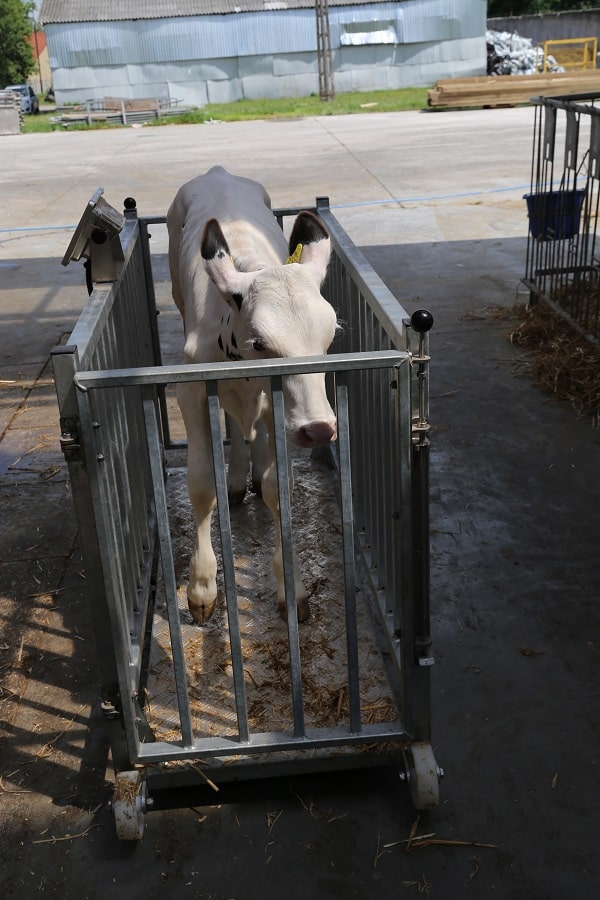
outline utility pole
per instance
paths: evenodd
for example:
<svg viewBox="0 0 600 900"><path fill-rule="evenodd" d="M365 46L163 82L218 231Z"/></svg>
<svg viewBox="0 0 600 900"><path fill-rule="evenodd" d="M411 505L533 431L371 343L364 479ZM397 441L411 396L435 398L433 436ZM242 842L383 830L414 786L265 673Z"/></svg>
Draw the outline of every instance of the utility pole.
<svg viewBox="0 0 600 900"><path fill-rule="evenodd" d="M38 40L38 33L40 29L39 23L35 20L33 10L31 12L32 34L34 45L34 53L37 66L39 82L39 92L43 94L44 90L40 57L40 50Z"/></svg>
<svg viewBox="0 0 600 900"><path fill-rule="evenodd" d="M328 7L328 0L315 0L316 8L317 43L319 79L319 94L321 100L333 100L335 96L331 47Z"/></svg>

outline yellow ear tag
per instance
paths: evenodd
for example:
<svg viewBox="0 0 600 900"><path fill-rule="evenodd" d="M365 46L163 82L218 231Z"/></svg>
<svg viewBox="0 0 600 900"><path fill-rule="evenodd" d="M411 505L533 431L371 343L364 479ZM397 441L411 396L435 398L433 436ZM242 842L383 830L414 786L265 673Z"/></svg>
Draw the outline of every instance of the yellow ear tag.
<svg viewBox="0 0 600 900"><path fill-rule="evenodd" d="M303 244L298 243L292 255L289 256L285 264L299 263L301 258L303 248Z"/></svg>

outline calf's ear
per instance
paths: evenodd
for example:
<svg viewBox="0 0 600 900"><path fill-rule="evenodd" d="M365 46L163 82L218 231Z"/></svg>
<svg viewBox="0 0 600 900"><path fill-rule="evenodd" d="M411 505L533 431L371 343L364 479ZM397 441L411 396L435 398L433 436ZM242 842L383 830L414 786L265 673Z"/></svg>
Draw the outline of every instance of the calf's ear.
<svg viewBox="0 0 600 900"><path fill-rule="evenodd" d="M239 310L251 277L246 273L238 272L233 262L227 241L217 220L213 218L208 221L204 228L201 241L201 252L207 274L228 303L233 303Z"/></svg>
<svg viewBox="0 0 600 900"><path fill-rule="evenodd" d="M290 236L289 245L290 256L298 257L298 246L302 247L299 259L300 263L309 267L320 286L325 277L331 250L329 233L322 221L311 212L305 211L300 213L296 219Z"/></svg>

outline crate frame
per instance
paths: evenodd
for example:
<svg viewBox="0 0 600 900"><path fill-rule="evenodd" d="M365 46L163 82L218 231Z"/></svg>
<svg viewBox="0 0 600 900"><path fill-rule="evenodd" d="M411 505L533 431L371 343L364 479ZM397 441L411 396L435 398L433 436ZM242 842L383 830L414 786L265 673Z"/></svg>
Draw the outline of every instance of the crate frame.
<svg viewBox="0 0 600 900"><path fill-rule="evenodd" d="M88 256L90 296L66 346L54 349L53 359L61 425L61 441L68 464L84 559L97 651L104 714L109 724L113 762L117 773L142 772L134 812L146 812L146 789L199 781L195 766L166 770L167 763L211 759L211 778L257 777L281 772L280 753L297 752L285 767L303 770L393 762L411 783L411 796L419 808L437 805L440 774L431 746L431 668L434 662L429 624L428 413L428 320L416 335L407 315L339 225L326 198L318 198L314 208L332 235L332 259L323 291L346 326L332 354L319 358L171 366L162 365L148 227L165 221L164 217L138 217L135 201L128 198L117 242L114 215L107 229L88 207L63 263ZM239 653L232 563L218 391L219 379L266 376L270 378L277 453L286 594L293 724L290 730L252 734L248 726ZM293 576L288 460L283 423L283 377L297 372L326 372L334 393L339 434L332 459L341 503L350 712L348 723L319 729L305 728ZM181 445L171 440L165 392L168 385L191 380L205 382L208 394L238 723L238 736L195 737L191 722L166 508L164 473L169 451ZM182 740L156 741L143 709L153 605L159 564L166 587ZM355 589L359 579L367 591L402 719L373 725L361 722L357 683ZM369 408L381 424L386 452L372 446L360 412ZM333 746L350 751L332 759L318 753ZM274 210L280 225L300 209ZM234 777L222 759L242 756ZM373 752L354 755L355 745L370 745ZM114 250L114 268L107 264L107 251Z"/></svg>

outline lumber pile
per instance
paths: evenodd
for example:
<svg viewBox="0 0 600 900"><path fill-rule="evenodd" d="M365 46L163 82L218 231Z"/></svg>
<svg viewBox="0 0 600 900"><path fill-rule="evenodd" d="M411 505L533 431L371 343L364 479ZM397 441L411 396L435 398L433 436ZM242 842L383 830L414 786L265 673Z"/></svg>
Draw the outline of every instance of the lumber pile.
<svg viewBox="0 0 600 900"><path fill-rule="evenodd" d="M585 70L554 73L544 73L525 75L487 76L441 80L428 93L428 106L440 108L487 106L510 106L527 103L533 96L555 96L600 93L600 70Z"/></svg>

